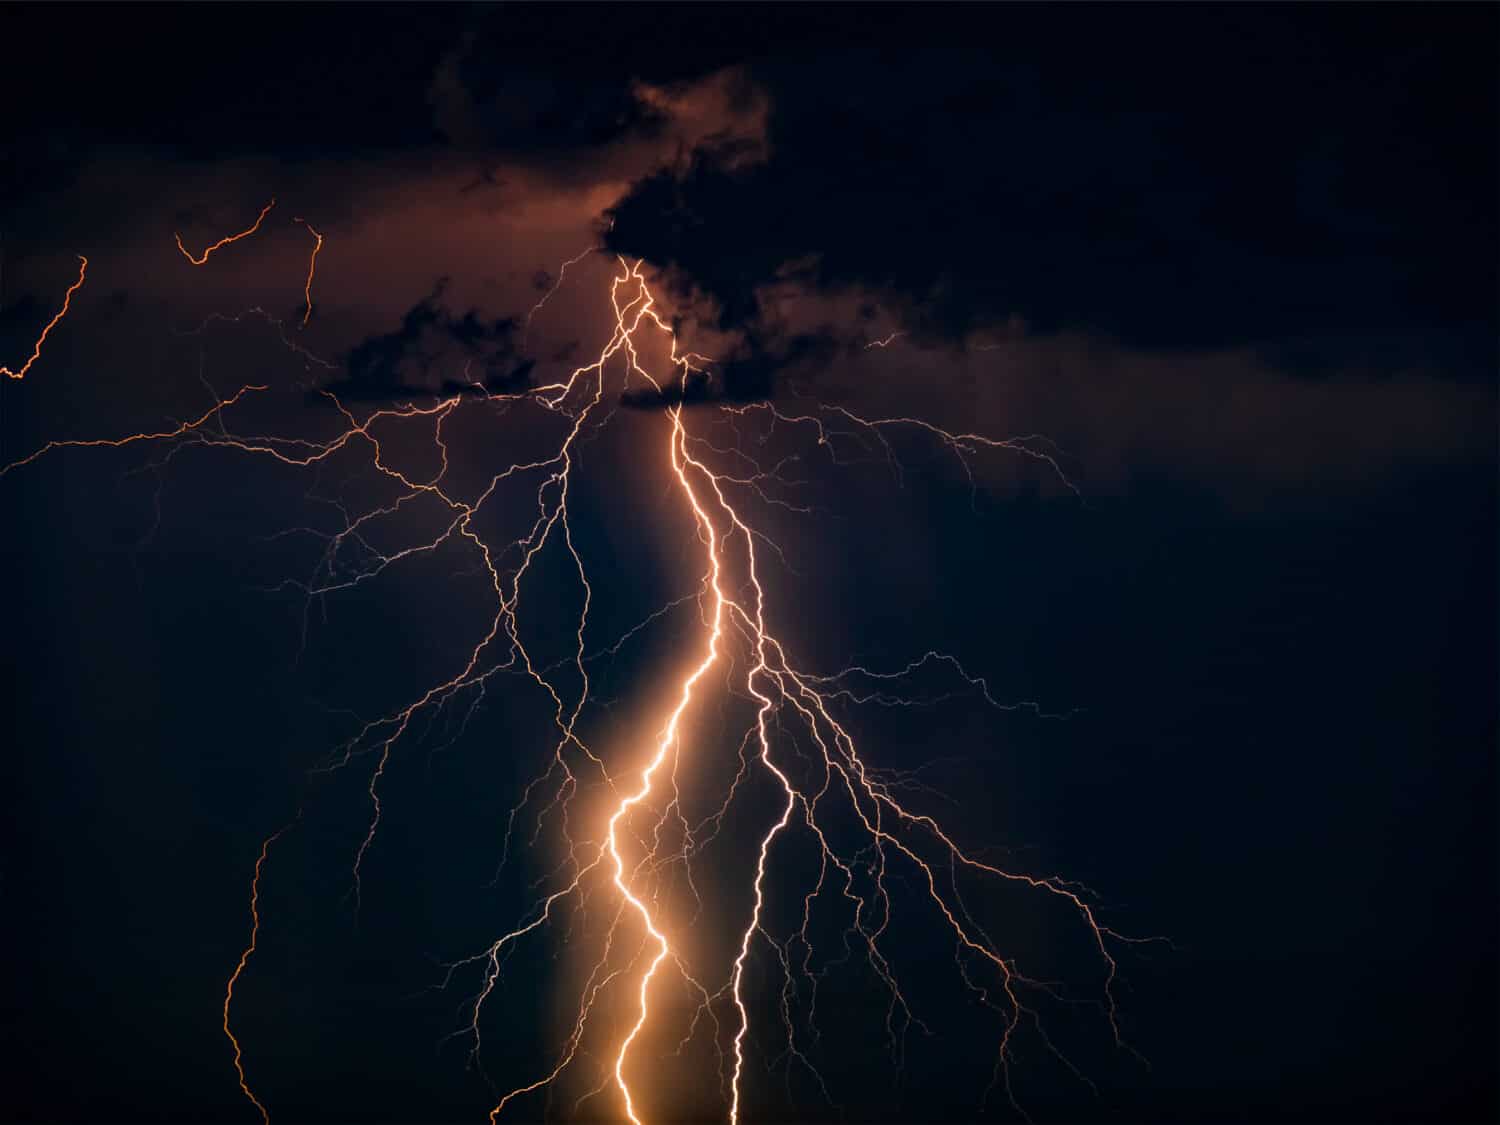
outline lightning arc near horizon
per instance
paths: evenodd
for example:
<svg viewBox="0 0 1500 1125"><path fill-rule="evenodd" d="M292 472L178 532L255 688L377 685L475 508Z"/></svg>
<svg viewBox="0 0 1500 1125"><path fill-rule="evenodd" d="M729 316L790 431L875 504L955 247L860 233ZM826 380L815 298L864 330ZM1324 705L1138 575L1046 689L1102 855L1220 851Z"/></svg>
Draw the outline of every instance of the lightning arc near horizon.
<svg viewBox="0 0 1500 1125"><path fill-rule="evenodd" d="M430 403L373 407L362 417L326 389L344 427L326 440L236 434L226 417L238 403L269 388L251 383L173 428L115 438L58 440L0 468L0 479L56 448L162 442L226 449L304 469L365 450L371 470L397 487L398 497L353 515L340 505L341 528L289 528L323 543L310 577L281 584L311 601L354 587L409 559L451 544L473 552L493 599L494 615L455 673L383 717L363 723L315 772L333 773L368 757L369 821L352 863L352 897L358 910L365 865L380 828L387 767L419 718L464 707L460 735L502 672L535 683L552 708L551 750L506 817L495 880L512 859L521 818L531 808L531 848L550 822L563 844L563 861L532 887L552 882L515 925L476 953L445 963L439 988L472 971L479 984L466 1006L471 1062L481 1064L481 1017L518 943L569 916L563 943L597 897L611 900L600 953L586 972L568 1033L546 1072L494 1096L491 1125L520 1097L554 1087L569 1068L590 1062L599 1073L572 1109L612 1089L625 1119L637 1125L670 1113L648 1109L651 1093L640 1077L644 1039L664 1034L667 982L683 989L693 1009L674 1056L708 1029L730 1125L743 1119L753 1008L746 974L761 950L780 974L779 1008L787 1062L806 1068L831 1106L836 1104L809 1051L817 1041L817 989L830 964L814 967L819 921L838 910L845 959L858 948L884 995L886 1044L897 1064L909 1029L930 1030L901 986L890 952L894 884L909 881L951 947L960 982L1000 1021L991 1086L1002 1085L1015 1112L1026 1115L1010 1081L1014 1044L1026 1031L1083 1083L1093 1085L1046 1033L1034 996L1065 1000L1054 983L1030 977L1002 949L965 896L986 883L1036 892L1071 912L1099 960L1100 1003L1113 1043L1127 1050L1116 1005L1117 947L1136 942L1098 920L1093 893L1073 881L1009 870L982 859L901 793L921 787L914 773L869 765L837 705L916 706L899 685L921 672L944 674L986 706L1047 716L1035 703L1003 703L953 656L934 650L893 671L854 666L821 675L798 666L772 625L762 553L783 553L746 513L757 501L805 513L776 491L797 484L744 450L744 426L763 447L772 430L808 434L837 466L839 450L856 447L902 471L887 432L907 428L946 447L973 481L972 458L1003 449L1043 463L1076 493L1043 439L954 433L914 417L871 418L816 400L795 414L770 401L716 403L715 419L735 440L724 446L684 413L689 382L713 377L714 361L682 348L672 321L660 311L641 262L618 257L608 293L613 328L597 356L562 379L502 394L478 384ZM695 590L660 607L610 646L591 650L585 640L595 593L570 520L570 494L581 448L610 423L613 379L618 393L646 391L662 403L661 457L702 555ZM703 630L640 761L615 762L585 742L583 716L591 702L590 664L690 602ZM710 973L695 966L692 937L703 903L693 865L724 831L741 794L761 782L775 792L774 816L765 816L743 889L749 912L728 937L725 961ZM547 455L506 465L468 494L450 482L445 426L461 410L529 408L562 424ZM571 655L544 664L529 651L520 618L523 590L547 549L561 555L582 603L567 628ZM242 1092L267 1123L271 1114L248 1080L231 1004L261 937L260 889L270 854L294 820L263 839L250 883L250 938L225 986L222 1020ZM719 674L726 696L750 707L733 758L712 764L689 722ZM791 893L801 923L778 935L769 916L777 859L796 838L817 871ZM513 482L537 480L525 531L508 543L491 542L476 520ZM420 502L444 512L439 533L394 550L377 550L367 534ZM435 472L420 475L399 469L378 434L405 423L424 428L440 461ZM682 778L685 761L728 766L735 774L721 796L690 812ZM526 320L535 315L589 251L572 258ZM250 229L215 243L192 263L259 229L274 198ZM310 317L312 270L324 237L308 225L317 240L303 293ZM696 904L688 919L671 910L673 895ZM586 790L603 800L602 811L580 810ZM806 994L806 1013L799 1021L792 1007Z"/></svg>

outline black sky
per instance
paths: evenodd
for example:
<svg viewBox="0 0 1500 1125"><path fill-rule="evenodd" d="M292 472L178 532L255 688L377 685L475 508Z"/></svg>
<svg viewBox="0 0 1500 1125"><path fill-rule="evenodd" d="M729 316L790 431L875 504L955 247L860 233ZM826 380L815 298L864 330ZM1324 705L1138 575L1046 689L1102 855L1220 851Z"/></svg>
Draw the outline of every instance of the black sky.
<svg viewBox="0 0 1500 1125"><path fill-rule="evenodd" d="M1064 723L964 708L865 720L901 766L941 757L960 734L971 760L936 770L963 834L1096 887L1122 931L1171 936L1126 966L1125 1025L1150 1069L1102 1048L1081 1061L1102 1090L1096 1102L1041 1057L1021 1080L1038 1121L1482 1122L1496 1118L1500 924L1496 893L1497 9L1491 5L894 5L12 6L0 12L1 363L25 354L83 252L91 279L33 373L0 387L0 464L56 438L108 436L202 413L205 396L265 374L286 397L264 424L321 432L320 387L364 403L449 391L465 364L493 389L524 386L589 345L607 267L587 264L531 334L526 309L591 240L649 263L683 319L724 360L704 398L787 403L804 396L1000 434L1042 432L1057 440L1084 503L1029 464L990 463L975 490L939 448L903 438L904 487L879 465L842 470L804 450L811 486L833 516L766 515L796 567L777 574L787 623L812 667L901 665L939 639L1006 697L1079 712ZM261 840L315 791L318 804L268 882L266 941L239 1018L277 1121L482 1121L489 1093L450 1043L458 997L431 993L435 967L510 919L524 883L491 890L496 823L523 783L545 724L516 697L496 698L452 750L434 730L404 758L358 928L342 900L363 817L363 777L319 788L306 773L347 732L340 708L379 713L443 671L485 604L465 558L440 556L315 613L303 647L302 599L273 587L303 560L276 532L317 517L308 479L194 448L162 465L143 449L66 452L0 478L12 693L3 852L5 1121L249 1121L218 1024L224 976L244 944L246 880ZM638 443L659 415L646 409L597 444L577 523L581 548L612 574L597 633L609 639L679 590L683 567ZM899 1082L879 1051L830 1061L856 1120L973 1120L989 1063L942 1038L916 1045ZM275 194L279 226L192 274L170 243L234 230ZM532 1066L542 1000L519 993L488 1033L497 1065ZM612 664L604 688L623 699L656 683L670 633ZM765 1119L830 1120L812 1090L763 1075ZM306 238L291 214L325 224L316 315L299 331ZM456 435L457 459L524 439L502 428ZM833 1030L858 1034L868 997L835 994ZM1039 920L1022 940L1043 953L1060 940Z"/></svg>

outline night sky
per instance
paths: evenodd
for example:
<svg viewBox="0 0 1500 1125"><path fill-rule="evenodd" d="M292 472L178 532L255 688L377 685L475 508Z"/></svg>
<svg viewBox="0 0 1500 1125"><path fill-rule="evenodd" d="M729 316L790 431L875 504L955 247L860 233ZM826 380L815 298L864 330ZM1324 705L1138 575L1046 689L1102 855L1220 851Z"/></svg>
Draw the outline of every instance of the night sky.
<svg viewBox="0 0 1500 1125"><path fill-rule="evenodd" d="M328 390L356 414L465 394L448 436L452 478L472 483L528 456L548 432L521 403L500 411L462 384L524 396L590 359L609 336L609 280L637 258L680 338L715 362L682 396L629 393L581 451L569 522L593 581L590 653L697 586L703 549L673 492L662 435L679 396L688 429L786 467L785 506L735 493L766 539L767 614L805 669L899 669L933 649L953 654L1009 711L931 666L905 685L918 707L840 706L872 764L917 773L909 801L993 863L1086 883L1112 929L1169 940L1120 949L1119 1051L1099 1002L1099 967L1069 912L1012 890L977 910L1017 960L1080 1001L1048 1003L1048 1025L1095 1093L1030 1036L1010 1068L1016 1099L1036 1122L1489 1122L1500 1114L1496 771L1498 10L1494 5L436 6L8 6L0 14L0 364L20 366L87 255L88 278L25 378L0 385L0 465L59 441L172 430L248 383L269 388L224 417L234 432L325 442L344 425ZM253 1122L221 1024L225 982L246 944L250 879L265 836L294 821L263 869L258 950L236 988L234 1022L254 1088L276 1122L484 1122L495 1097L554 1065L589 928L518 950L483 1018L483 1073L459 1033L479 977L443 973L518 922L559 857L550 834L495 875L507 813L550 754L551 712L533 683L505 673L395 744L355 911L350 867L370 820L370 756L317 773L363 719L401 708L460 667L494 612L475 554L452 542L325 597L302 593L337 515L393 501L365 454L302 470L198 441L57 449L0 477L10 688L0 875L4 1121ZM990 1082L1002 1021L968 994L907 870L889 947L916 1017L898 1067L883 1041L887 998L869 969L828 975L814 1057L839 1111L784 1051L769 947L753 960L745 1122L1021 1120ZM635 753L701 634L690 601L598 662L583 727L606 755ZM819 445L810 429L764 423L822 405L1001 438L1025 434L1058 465L999 448L962 460L927 430L891 429L888 445ZM758 775L705 888L704 943L743 926L750 850L777 803ZM665 1038L639 1066L658 1120L724 1119L713 1063ZM579 602L565 555L551 553L522 612L540 660L567 658ZM566 1090L513 1102L501 1121L561 1120L601 1075L596 1057ZM730 697L692 725L693 752L734 772ZM372 552L437 535L437 514L414 502L372 534ZM787 932L811 861L787 840L773 928ZM437 471L431 438L393 424L388 455L417 474ZM245 229L274 196L263 227L194 269L180 253ZM525 493L499 505L487 533L508 540ZM311 227L324 237L303 326ZM609 1090L575 1118L620 1120Z"/></svg>

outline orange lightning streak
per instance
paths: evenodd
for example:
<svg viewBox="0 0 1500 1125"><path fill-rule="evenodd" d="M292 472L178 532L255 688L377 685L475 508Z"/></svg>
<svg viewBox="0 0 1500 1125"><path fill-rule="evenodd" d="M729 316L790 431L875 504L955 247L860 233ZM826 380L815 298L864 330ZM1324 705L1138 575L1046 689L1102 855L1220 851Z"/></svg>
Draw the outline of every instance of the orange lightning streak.
<svg viewBox="0 0 1500 1125"><path fill-rule="evenodd" d="M222 1011L222 1027L233 1048L233 1062L242 1092L260 1113L263 1121L269 1125L269 1115L265 1107L249 1088L243 1067L241 1045L230 1029L230 1011L235 985L243 973L251 956L256 952L260 923L258 905L261 874L271 845L292 826L286 825L264 840L254 867L249 904L252 923L249 941L227 983Z"/></svg>
<svg viewBox="0 0 1500 1125"><path fill-rule="evenodd" d="M22 379L39 357L43 344L54 327L62 320L69 310L72 295L84 284L88 262L86 257L79 255L80 266L78 279L66 291L61 308L43 329L35 344L31 355L17 371L0 365L0 373L15 379Z"/></svg>
<svg viewBox="0 0 1500 1125"><path fill-rule="evenodd" d="M1052 985L1028 977L968 910L958 879L999 881L1053 897L1075 914L1099 956L1103 1003L1115 1043L1125 1046L1116 1010L1116 943L1135 942L1098 921L1089 891L1065 880L1009 871L971 856L933 816L905 804L904 791L922 789L914 774L869 765L836 707L916 705L896 685L927 670L957 677L957 688L994 708L1050 717L1034 703L1003 704L953 656L934 650L892 672L855 665L827 675L799 670L772 625L758 547L780 548L753 524L750 507L761 503L807 514L781 494L798 483L780 475L790 456L768 469L740 447L741 427L765 420L761 446L776 427L813 435L834 465L852 444L902 470L886 432L898 428L924 435L949 450L971 477L971 459L998 449L1039 461L1076 493L1043 440L951 432L919 418L862 416L842 406L818 404L805 414L786 414L771 402L716 406L714 423L735 434L731 445L690 430L683 400L690 381L714 376L712 360L683 350L637 263L621 261L609 289L614 328L596 358L564 378L512 394L491 394L479 385L420 406L410 402L357 414L328 391L343 428L324 440L235 434L225 417L243 397L267 387L247 386L176 428L118 438L56 441L0 469L0 478L54 449L158 441L234 451L309 470L362 451L379 477L399 490L396 499L353 513L335 499L336 526L292 528L285 532L322 541L320 557L308 579L282 583L311 601L355 587L408 560L451 544L475 552L495 608L450 676L383 717L362 723L320 769L329 773L367 756L370 817L351 866L355 907L380 824L388 766L419 720L461 708L465 725L495 677L510 673L538 686L551 706L554 729L544 771L526 786L505 823L500 867L507 862L518 815L536 805L534 845L549 820L560 828L565 858L532 886L550 885L519 923L477 954L449 963L443 982L475 965L481 986L466 1008L472 1060L479 1061L481 1011L499 986L506 960L519 943L606 893L614 910L555 1066L496 1098L488 1115L493 1125L513 1100L553 1085L569 1068L602 1056L597 1084L576 1103L615 1090L630 1125L646 1125L646 1093L632 1077L648 1031L664 1020L651 1003L665 981L679 979L698 1001L678 1053L705 1027L711 1028L728 1120L743 1119L752 1009L744 984L752 958L767 945L784 977L780 1004L789 1060L807 1068L828 1095L789 1010L804 980L809 990L807 1024L818 1041L812 914L825 895L846 914L845 950L853 938L889 999L884 1030L894 1059L911 1026L926 1028L901 986L886 946L894 911L893 884L914 876L917 897L952 941L957 976L1001 1021L995 1076L1021 1111L1009 1080L1016 1038L1027 1033L1087 1083L1044 1031L1034 996L1059 998ZM584 643L594 592L570 522L570 497L579 451L614 415L598 417L611 365L623 365L623 385L644 381L665 405L665 459L703 551L699 589L662 607L608 646L590 652ZM625 784L585 742L584 709L592 703L589 665L680 605L696 600L703 626L701 648L657 721L649 755ZM759 769L783 795L758 842L743 927L735 926L734 957L703 984L677 935L689 924L663 904L670 872L679 871L695 899L692 861L718 833L747 776ZM721 667L730 693L754 705L737 750L739 770L718 807L689 819L678 783L686 717ZM535 460L511 463L465 493L450 481L445 425L466 404L499 412L517 406L562 421L560 436ZM582 607L569 631L571 654L543 668L533 661L520 625L523 588L549 543L576 578ZM778 849L803 837L818 859L816 878L794 890L802 902L801 927L779 936L767 920ZM264 840L250 886L251 938L226 986L222 1017L242 1091L267 1121L267 1109L249 1089L229 1018L232 996L258 943L260 878L270 846L290 825ZM522 480L537 482L523 535L499 547L480 532L482 510L500 506L501 491ZM410 506L432 504L442 513L439 531L399 548L377 550L366 535ZM420 476L399 468L381 438L394 426L426 428L441 464ZM608 815L581 829L570 811L586 780L609 789ZM596 1051L593 1031L603 996L617 996L628 1016ZM647 333L669 345L666 376L649 371L641 354ZM304 291L310 316L313 269L323 236L309 227L316 240ZM844 823L861 838L853 852L843 840ZM730 1015L727 1058L719 1013ZM553 676L568 668L576 689Z"/></svg>
<svg viewBox="0 0 1500 1125"><path fill-rule="evenodd" d="M265 385L247 385L228 398L218 401L215 406L193 421L183 423L171 430L146 433L137 433L114 439L77 439L55 440L23 458L0 467L0 478L34 461L53 449L99 447L117 448L145 441L167 440L184 436L196 431L212 418L247 394L266 390Z"/></svg>
<svg viewBox="0 0 1500 1125"><path fill-rule="evenodd" d="M715 530L686 477L681 456L681 406L672 409L673 437L671 448L671 464L688 498L699 526L707 540L711 563L714 610L706 655L683 682L680 699L665 725L653 759L641 775L640 788L622 801L610 818L607 835L609 852L614 862L614 883L620 894L637 912L659 949L639 984L639 1015L631 1030L621 1042L615 1059L614 1074L624 1100L626 1114L635 1125L641 1125L624 1073L627 1052L649 1018L647 997L650 981L670 950L665 936L657 929L649 909L631 890L625 880L625 864L618 847L617 831L620 820L650 793L654 775L677 740L679 723L692 698L693 688L717 660L726 600L720 586L720 568Z"/></svg>
<svg viewBox="0 0 1500 1125"><path fill-rule="evenodd" d="M196 266L201 266L205 264L210 255L223 247L252 235L260 228L266 216L276 206L276 199L272 198L261 211L254 223L249 228L236 234L225 237L204 249L201 255L196 256L186 249L179 233L175 235L177 248L190 263Z"/></svg>
<svg viewBox="0 0 1500 1125"><path fill-rule="evenodd" d="M324 236L303 219L298 217L293 220L303 225L315 239L315 244L310 256L307 276L304 289L306 309L301 324L305 327L313 311L313 305L311 295L311 289L314 277L317 257L323 245Z"/></svg>
<svg viewBox="0 0 1500 1125"><path fill-rule="evenodd" d="M560 288L564 282L567 270L595 251L597 247L591 246L563 263L553 284L532 307L525 318L522 342L524 348L529 333L532 321L537 312L541 310Z"/></svg>

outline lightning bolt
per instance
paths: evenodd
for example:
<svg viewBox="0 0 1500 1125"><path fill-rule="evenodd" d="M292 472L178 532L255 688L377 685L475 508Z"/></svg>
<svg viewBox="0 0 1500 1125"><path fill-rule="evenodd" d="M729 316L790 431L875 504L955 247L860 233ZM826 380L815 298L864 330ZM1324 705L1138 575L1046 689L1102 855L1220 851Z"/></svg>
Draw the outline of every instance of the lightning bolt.
<svg viewBox="0 0 1500 1125"><path fill-rule="evenodd" d="M536 314L545 306L561 287L565 280L567 270L598 249L590 246L572 258L563 262L553 283L527 313L524 324L522 345L524 347L529 335L532 322Z"/></svg>
<svg viewBox="0 0 1500 1125"><path fill-rule="evenodd" d="M262 843L253 871L249 903L252 924L248 942L227 982L222 1009L222 1028L233 1048L233 1062L241 1091L259 1112L264 1122L269 1125L269 1115L267 1109L251 1090L248 1084L242 1062L242 1049L230 1026L230 1010L236 985L257 948L260 924L259 907L260 880L271 846L293 826L288 824L265 839Z"/></svg>
<svg viewBox="0 0 1500 1125"><path fill-rule="evenodd" d="M355 514L333 497L339 526L287 529L323 544L310 576L281 583L311 604L451 542L474 552L494 600L494 613L450 675L382 718L366 721L318 769L331 774L370 757L368 825L351 865L352 892L357 910L364 868L378 837L387 767L419 719L462 709L459 737L496 675L515 674L536 685L550 701L554 732L544 771L526 786L506 820L499 867L508 862L519 816L537 807L529 847L554 820L564 844L563 862L533 886L552 883L517 924L478 953L448 963L440 986L476 967L481 985L467 1005L471 1060L479 1062L481 1017L517 944L605 895L613 902L601 950L585 978L569 1034L547 1072L497 1095L488 1117L493 1125L516 1099L554 1086L566 1071L597 1053L611 1061L574 1107L612 1088L630 1125L645 1125L651 1116L635 1062L647 1037L666 1030L656 999L669 976L698 1000L677 1052L710 1027L730 1125L744 1117L753 1010L746 988L746 971L763 948L782 973L780 1007L788 1057L808 1069L828 1096L790 1009L804 983L810 998L806 1022L817 1040L813 913L827 899L845 913L845 952L857 944L888 998L885 1031L894 1058L910 1027L928 1028L900 983L890 950L894 881L914 879L919 897L953 947L956 976L1000 1019L994 1076L1024 1115L1009 1078L1015 1043L1027 1031L1083 1081L1088 1081L1045 1032L1035 996L1059 997L1054 985L1028 976L966 906L959 881L1016 886L1056 900L1070 910L1100 958L1102 1004L1114 1042L1125 1048L1116 1002L1119 946L1149 939L1128 938L1099 920L1091 891L1065 879L1009 870L978 858L933 817L901 799L916 777L868 765L837 705L917 705L898 686L921 668L948 669L959 686L992 707L1045 713L1035 703L1005 704L952 656L935 650L891 672L857 665L827 674L800 669L769 622L761 551L783 552L751 519L755 502L808 511L776 494L796 484L744 451L742 427L764 422L761 445L775 428L809 432L835 465L853 443L885 457L899 478L903 469L885 432L909 428L949 449L973 481L973 459L1000 450L1039 461L1076 493L1046 439L958 433L912 417L868 417L829 403L791 414L772 403L718 404L713 417L735 434L735 445L719 445L684 412L688 382L713 377L711 359L684 349L652 293L641 262L622 259L608 289L614 326L596 357L563 379L511 394L491 394L480 384L426 406L404 403L359 415L327 391L345 426L327 440L236 434L227 420L237 402L267 388L249 385L173 429L118 438L56 441L0 469L0 478L54 449L156 441L225 449L306 469L361 449L397 498ZM585 642L594 592L571 526L569 500L580 446L610 423L613 410L600 411L613 369L624 391L642 383L663 402L662 456L702 554L698 591L664 605L612 644L590 652ZM642 764L617 770L586 743L579 722L592 699L589 664L687 602L697 602L703 629L697 651L660 716ZM682 936L693 923L665 903L675 875L702 907L692 868L757 769L780 796L757 841L747 907L727 961L704 983ZM549 454L504 466L468 495L450 482L445 426L460 408L523 409L563 423ZM729 694L749 703L754 715L738 741L735 779L706 816L689 818L679 779L682 762L712 750L687 734L686 719L721 670ZM527 648L519 613L530 574L549 544L564 553L581 597L568 656L541 667ZM788 888L801 903L801 926L778 937L767 914L780 850L793 836L804 840L819 869L811 884ZM267 1121L270 1114L246 1083L240 1044L230 1029L231 1000L260 937L260 882L268 851L285 828L264 840L250 886L251 939L226 984L222 1021L242 1091ZM527 530L503 546L486 539L476 520L507 487L535 478ZM435 504L445 517L437 534L396 549L378 550L367 533L418 503ZM439 457L436 471L415 475L384 447L379 434L392 427L423 427ZM574 808L588 784L609 794L596 821ZM195 263L259 226L275 199L250 229L210 247ZM304 291L310 313L313 264L322 239L317 238ZM646 357L649 344L667 353L655 371ZM747 466L734 472L717 463L725 457Z"/></svg>
<svg viewBox="0 0 1500 1125"><path fill-rule="evenodd" d="M262 209L253 224L248 228L238 233L222 238L204 249L200 255L194 255L184 246L180 233L175 234L177 248L188 261L195 266L203 266L211 255L222 248L247 237L258 231L266 216L276 205L276 199L272 198Z"/></svg>
<svg viewBox="0 0 1500 1125"><path fill-rule="evenodd" d="M43 344L53 329L68 313L72 297L84 285L88 263L87 257L79 255L79 278L66 290L61 308L45 326L36 341L31 354L21 367L15 370L0 365L0 373L15 379L22 379L40 356Z"/></svg>
<svg viewBox="0 0 1500 1125"><path fill-rule="evenodd" d="M316 266L317 257L323 246L324 236L310 225L305 219L298 217L293 220L304 226L314 238L315 242L309 258L308 271L304 288L305 306L305 312L300 326L305 327L312 314L313 308L311 292Z"/></svg>
<svg viewBox="0 0 1500 1125"><path fill-rule="evenodd" d="M620 843L622 822L652 797L669 756L679 755L681 722L700 682L720 658L727 622L739 629L755 656L744 674L743 687L756 704L753 736L761 765L785 795L779 815L759 842L751 889L752 906L731 967L727 991L736 1015L728 1114L732 1125L740 1119L747 1035L751 1018L743 990L745 970L757 936L771 940L762 923L772 848L800 810L823 855L823 875L804 901L808 907L821 890L830 864L844 875L845 895L858 903L855 921L878 973L892 991L892 1008L910 1016L909 1006L877 945L892 912L884 875L893 856L903 858L920 873L932 902L960 948L982 957L998 972L1009 1009L999 1048L999 1064L1007 1079L1013 1037L1023 1016L1041 1024L1018 990L1046 986L1023 975L968 916L953 878L951 891L940 886L936 863L901 835L924 830L951 870L964 868L1062 897L1078 911L1107 967L1104 991L1111 1029L1122 1046L1113 991L1118 968L1108 942L1132 940L1099 923L1082 890L1060 881L1009 872L971 857L931 817L907 810L863 762L847 729L836 720L819 685L856 674L891 678L859 667L828 678L798 673L765 623L765 595L754 547L761 535L744 520L726 492L728 483L748 481L717 471L690 451L692 441L680 402L668 408L668 461L703 542L710 604L703 657L685 677L636 788L619 800L607 822L605 838L615 893L638 919L653 951L634 985L636 1017L613 1051L612 1076L628 1121L645 1125L627 1070L631 1051L652 1019L651 987L660 970L670 959L707 1003L713 996L687 974L651 898L629 876ZM661 393L669 388L640 365L636 344L637 329L648 326L669 337L673 376L684 386L689 375L701 372L705 357L679 354L675 332L657 312L640 265L620 262L623 272L614 281L615 336L593 365L595 370L623 345L629 360L628 376L640 376ZM854 864L834 852L817 814L824 801L835 788L842 788L878 856L876 891L882 921L867 929L860 916L872 905L853 892ZM770 717L784 707L804 722L821 754L823 774L816 790L799 788L773 752ZM911 417L866 419L840 407L830 412L874 434L888 426L916 426L940 437L968 466L968 457L982 448L1010 448L1059 468L1054 458L1019 439L997 440L974 434L956 434ZM503 936L486 954L491 970L475 1006L473 1027L477 1044L478 1009L493 986L503 948L548 920L557 901L576 893L599 859L581 866L569 885L546 900L527 926ZM512 1099L553 1082L573 1062L598 990L589 986L562 1059L547 1076L506 1093L491 1112L492 1123ZM741 543L748 598L726 592L726 543ZM636 872L664 861L653 846L635 865ZM617 295L623 283L638 287L638 299L622 306ZM774 414L781 422L813 421L826 444L822 419ZM965 982L987 997L960 963ZM608 958L608 952L589 977L592 986ZM652 838L658 838L668 814L662 813ZM957 662L941 653L928 653L927 658ZM985 699L994 704L987 685L979 681ZM1062 1058L1050 1039L1040 1032L1047 1047Z"/></svg>

